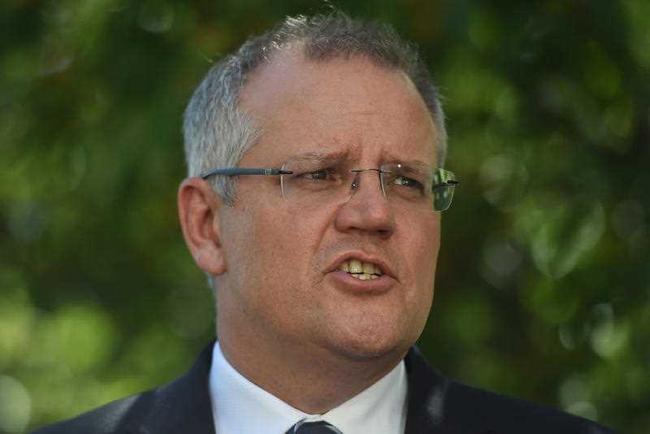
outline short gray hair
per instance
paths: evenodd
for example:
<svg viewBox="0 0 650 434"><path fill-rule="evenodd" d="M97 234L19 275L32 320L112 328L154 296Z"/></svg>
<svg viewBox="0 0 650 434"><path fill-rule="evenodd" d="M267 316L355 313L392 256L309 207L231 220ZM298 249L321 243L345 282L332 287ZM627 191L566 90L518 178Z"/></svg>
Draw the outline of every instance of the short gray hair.
<svg viewBox="0 0 650 434"><path fill-rule="evenodd" d="M413 45L403 41L391 27L384 24L353 19L339 11L331 13L324 15L288 17L274 28L261 35L248 39L237 52L222 59L212 67L194 93L185 111L183 128L184 132L185 151L189 176L197 176L211 168L236 166L246 152L255 142L260 133L249 116L238 108L239 96L248 76L260 66L269 62L277 52L295 45L301 46L304 55L308 60L323 61L334 58L358 56L367 58L379 66L404 72L415 85L429 110L438 132L437 163L441 168L446 157L447 139L443 111L437 90L424 63ZM231 205L236 197L233 181L228 177L216 176L212 182L215 189L227 205Z"/></svg>

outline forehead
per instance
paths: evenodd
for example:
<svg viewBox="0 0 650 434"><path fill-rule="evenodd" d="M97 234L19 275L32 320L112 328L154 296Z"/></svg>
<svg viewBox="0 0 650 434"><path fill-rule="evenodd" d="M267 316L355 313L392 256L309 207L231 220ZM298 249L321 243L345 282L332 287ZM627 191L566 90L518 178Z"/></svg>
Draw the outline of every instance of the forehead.
<svg viewBox="0 0 650 434"><path fill-rule="evenodd" d="M345 152L357 159L378 160L416 159L433 164L435 156L434 148L437 138L437 131L425 104L411 80L402 72L381 67L362 57L337 58L315 61L307 60L297 50L280 52L269 64L263 66L250 77L240 96L240 108L252 116L256 125L261 128L260 140L243 159L267 158L274 156L281 158L304 152L319 151Z"/></svg>

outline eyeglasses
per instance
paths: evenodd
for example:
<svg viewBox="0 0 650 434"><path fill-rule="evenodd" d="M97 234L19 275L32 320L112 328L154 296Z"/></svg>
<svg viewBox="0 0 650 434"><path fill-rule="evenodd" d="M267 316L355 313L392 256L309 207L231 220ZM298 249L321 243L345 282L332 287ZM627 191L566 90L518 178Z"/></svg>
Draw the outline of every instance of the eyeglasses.
<svg viewBox="0 0 650 434"><path fill-rule="evenodd" d="M214 175L233 176L252 175L279 176L282 195L285 199L297 202L306 207L315 207L334 201L348 201L361 186L361 174L367 172L376 172L379 178L379 182L382 193L391 203L409 210L444 211L451 205L455 188L459 183L453 173L444 169L432 167L422 163L396 163L384 164L377 168L360 169L348 167L348 163L339 159L310 155L291 158L280 168L255 168L235 167L210 169L199 176L204 179Z"/></svg>

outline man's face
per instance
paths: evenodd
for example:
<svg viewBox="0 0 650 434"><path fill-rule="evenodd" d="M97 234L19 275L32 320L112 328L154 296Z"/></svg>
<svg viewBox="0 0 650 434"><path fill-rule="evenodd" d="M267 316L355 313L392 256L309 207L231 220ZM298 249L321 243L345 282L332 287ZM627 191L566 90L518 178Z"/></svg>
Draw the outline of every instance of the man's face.
<svg viewBox="0 0 650 434"><path fill-rule="evenodd" d="M308 349L318 348L340 356L356 359L403 353L419 337L428 315L433 296L434 276L439 246L439 215L432 212L411 212L383 198L376 171L360 174L361 186L349 200L324 202L307 209L290 197L282 198L278 177L239 177L237 187L237 198L234 207L222 207L220 213L221 236L227 271L217 278L220 326L246 327L246 334L262 341ZM376 168L387 162L414 160L434 165L437 132L424 103L411 81L402 73L381 68L362 58L338 59L316 62L306 60L294 52L285 52L256 72L243 89L240 107L253 117L262 132L259 142L244 155L240 167L279 167L291 157L305 153L340 154L355 168ZM381 267L383 277L367 281L359 280L338 268L352 258Z"/></svg>

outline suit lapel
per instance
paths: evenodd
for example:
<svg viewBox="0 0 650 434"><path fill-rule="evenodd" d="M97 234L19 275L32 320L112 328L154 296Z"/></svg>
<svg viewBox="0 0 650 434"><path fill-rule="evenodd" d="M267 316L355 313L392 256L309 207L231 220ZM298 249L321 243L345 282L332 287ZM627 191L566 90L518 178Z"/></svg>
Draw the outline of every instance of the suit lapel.
<svg viewBox="0 0 650 434"><path fill-rule="evenodd" d="M442 427L445 411L445 398L449 381L430 366L416 347L412 347L407 354L405 361L408 377L408 397L407 418L405 434L429 433L434 434L447 434L447 430Z"/></svg>
<svg viewBox="0 0 650 434"><path fill-rule="evenodd" d="M129 425L128 432L140 434L215 434L209 390L208 381L214 342L204 349L193 366L186 374L174 381L160 388L154 390L142 396L130 411L134 417L129 419L137 421Z"/></svg>

